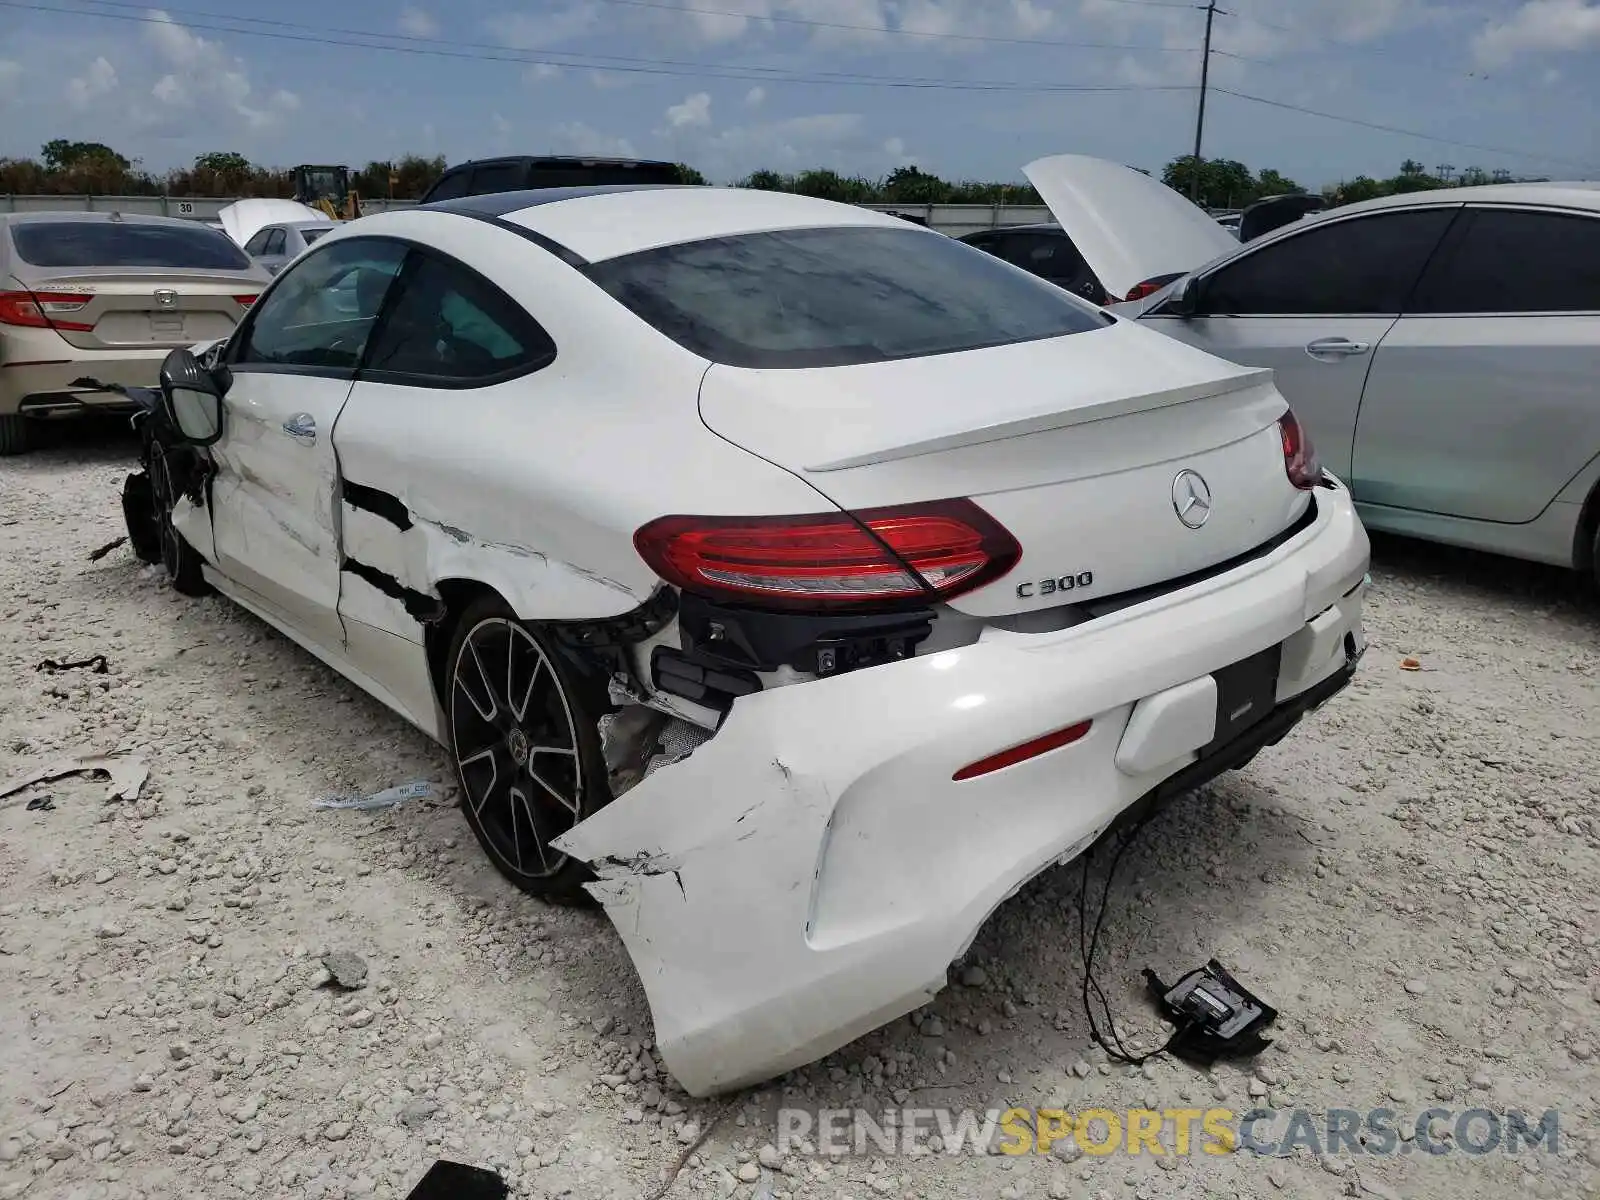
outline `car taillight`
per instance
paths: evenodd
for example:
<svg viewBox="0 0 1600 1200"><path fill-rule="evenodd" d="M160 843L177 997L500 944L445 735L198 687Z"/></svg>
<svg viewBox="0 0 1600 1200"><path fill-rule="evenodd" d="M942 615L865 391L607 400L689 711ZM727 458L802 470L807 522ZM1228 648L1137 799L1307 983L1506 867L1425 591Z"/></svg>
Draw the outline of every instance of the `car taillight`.
<svg viewBox="0 0 1600 1200"><path fill-rule="evenodd" d="M1142 299L1160 290L1166 285L1164 281L1148 280L1135 285L1129 290L1123 302L1130 302Z"/></svg>
<svg viewBox="0 0 1600 1200"><path fill-rule="evenodd" d="M255 303L258 298L258 294L250 294L246 295L237 295L232 298L242 307L249 308Z"/></svg>
<svg viewBox="0 0 1600 1200"><path fill-rule="evenodd" d="M49 292L6 291L0 293L0 324L36 328L53 328L66 331L91 331L93 325L62 319L67 315L83 309L93 297L87 295Z"/></svg>
<svg viewBox="0 0 1600 1200"><path fill-rule="evenodd" d="M662 579L684 590L755 605L788 608L866 606L933 597L944 600L976 588L1008 572L1021 557L1021 549L1010 533L971 500L957 499L905 506L794 516L736 517L666 516L639 528L633 540L640 555Z"/></svg>
<svg viewBox="0 0 1600 1200"><path fill-rule="evenodd" d="M1309 490L1325 482L1325 476L1312 441L1291 410L1286 410L1278 422L1282 443L1286 473L1291 484L1299 490Z"/></svg>

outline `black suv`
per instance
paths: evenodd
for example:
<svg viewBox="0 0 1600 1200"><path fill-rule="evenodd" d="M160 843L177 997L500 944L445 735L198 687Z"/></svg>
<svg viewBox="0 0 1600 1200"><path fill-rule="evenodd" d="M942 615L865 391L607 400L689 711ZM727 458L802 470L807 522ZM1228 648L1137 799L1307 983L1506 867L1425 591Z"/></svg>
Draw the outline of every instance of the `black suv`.
<svg viewBox="0 0 1600 1200"><path fill-rule="evenodd" d="M677 164L662 161L546 156L512 156L472 161L448 168L422 199L423 204L475 195L533 189L630 184L679 184L682 180Z"/></svg>

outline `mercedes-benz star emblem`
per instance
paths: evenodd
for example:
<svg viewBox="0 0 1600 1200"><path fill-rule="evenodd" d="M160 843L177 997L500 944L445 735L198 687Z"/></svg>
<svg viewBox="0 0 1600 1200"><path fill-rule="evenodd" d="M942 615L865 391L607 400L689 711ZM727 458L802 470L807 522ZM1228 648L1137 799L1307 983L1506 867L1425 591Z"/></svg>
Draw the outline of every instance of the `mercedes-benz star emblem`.
<svg viewBox="0 0 1600 1200"><path fill-rule="evenodd" d="M177 307L178 295L174 289L159 289L154 292L155 303L158 308L169 309Z"/></svg>
<svg viewBox="0 0 1600 1200"><path fill-rule="evenodd" d="M1203 477L1193 470L1185 469L1174 478L1171 492L1174 509L1180 522L1188 528L1197 530L1205 524L1210 515L1212 503L1210 489Z"/></svg>

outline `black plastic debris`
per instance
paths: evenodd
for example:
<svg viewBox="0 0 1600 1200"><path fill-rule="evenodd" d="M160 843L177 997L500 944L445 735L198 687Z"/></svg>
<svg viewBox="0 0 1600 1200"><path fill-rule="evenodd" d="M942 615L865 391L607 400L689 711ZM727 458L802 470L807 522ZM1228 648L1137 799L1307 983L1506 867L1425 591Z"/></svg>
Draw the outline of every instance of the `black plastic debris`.
<svg viewBox="0 0 1600 1200"><path fill-rule="evenodd" d="M1243 986L1213 958L1204 967L1190 972L1169 987L1148 967L1143 973L1148 986L1168 1021L1179 1027L1165 1048L1175 1056L1200 1067L1210 1067L1218 1058L1251 1058L1272 1044L1262 1033L1277 1018L1277 1012Z"/></svg>
<svg viewBox="0 0 1600 1200"><path fill-rule="evenodd" d="M59 672L88 668L94 673L104 674L109 671L108 659L102 654L79 660L63 662L47 658L36 665L35 671L46 671L52 674Z"/></svg>
<svg viewBox="0 0 1600 1200"><path fill-rule="evenodd" d="M407 1196L407 1200L502 1200L509 1196L509 1187L499 1175L493 1171L438 1159Z"/></svg>
<svg viewBox="0 0 1600 1200"><path fill-rule="evenodd" d="M123 536L95 550L88 555L88 560L92 562L99 561L118 548L127 543L129 537Z"/></svg>
<svg viewBox="0 0 1600 1200"><path fill-rule="evenodd" d="M55 810L52 794L30 797L26 805L26 811L39 811L46 812Z"/></svg>

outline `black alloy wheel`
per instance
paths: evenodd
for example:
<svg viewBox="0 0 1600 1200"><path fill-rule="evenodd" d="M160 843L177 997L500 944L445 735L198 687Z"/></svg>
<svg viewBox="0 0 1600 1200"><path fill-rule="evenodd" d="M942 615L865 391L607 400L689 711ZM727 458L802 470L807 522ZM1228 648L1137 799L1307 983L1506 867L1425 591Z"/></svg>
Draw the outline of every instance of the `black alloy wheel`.
<svg viewBox="0 0 1600 1200"><path fill-rule="evenodd" d="M462 805L473 832L496 868L520 889L551 900L585 900L581 884L593 878L586 865L551 847L550 843L610 800L595 719L580 699L573 671L541 631L516 619L497 598L475 603L460 622L449 658L446 703L452 752L463 791Z"/></svg>

